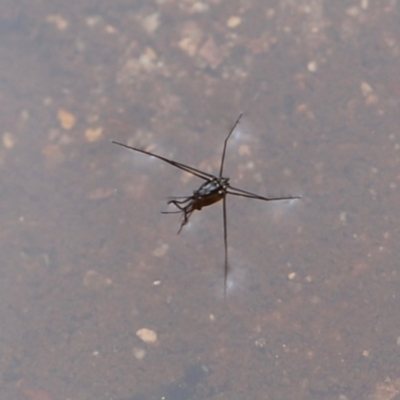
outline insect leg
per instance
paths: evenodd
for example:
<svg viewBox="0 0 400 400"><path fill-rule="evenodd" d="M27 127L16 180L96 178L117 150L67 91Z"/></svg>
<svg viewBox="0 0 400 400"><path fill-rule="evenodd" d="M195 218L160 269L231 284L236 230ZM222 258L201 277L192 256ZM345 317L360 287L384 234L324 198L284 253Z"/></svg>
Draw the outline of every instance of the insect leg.
<svg viewBox="0 0 400 400"><path fill-rule="evenodd" d="M230 186L228 190L227 189L227 193L232 195L237 196L256 199L267 201L289 200L296 199L301 199L301 197L297 196L290 196L282 197L268 198L251 192L245 191L245 190L233 187Z"/></svg>
<svg viewBox="0 0 400 400"><path fill-rule="evenodd" d="M226 200L226 194L223 198L223 219L224 239L224 249L225 253L224 262L224 299L226 296L227 285L228 269L229 269L228 262L228 254L227 233L227 221Z"/></svg>
<svg viewBox="0 0 400 400"><path fill-rule="evenodd" d="M154 157L163 161L175 167L187 172L204 180L207 180L214 177L214 176L206 172L199 170L195 168L164 157L151 152L150 152L115 141L111 141L111 143L124 147L131 150L135 151Z"/></svg>
<svg viewBox="0 0 400 400"><path fill-rule="evenodd" d="M226 149L228 140L231 135L235 129L239 122L242 117L243 113L244 112L241 112L238 117L236 121L232 127L229 133L224 142L223 152L222 153L220 169L219 174L219 178L221 178L223 173L223 169L225 157Z"/></svg>
<svg viewBox="0 0 400 400"><path fill-rule="evenodd" d="M177 234L179 234L184 226L186 225L190 217L194 210L192 206L192 202L184 206L180 205L186 202L184 201L172 200L171 199L168 203L168 204L172 204L180 210L178 211L165 211L161 213L165 214L182 213L183 215L181 224ZM189 200L191 199L189 197L186 201Z"/></svg>

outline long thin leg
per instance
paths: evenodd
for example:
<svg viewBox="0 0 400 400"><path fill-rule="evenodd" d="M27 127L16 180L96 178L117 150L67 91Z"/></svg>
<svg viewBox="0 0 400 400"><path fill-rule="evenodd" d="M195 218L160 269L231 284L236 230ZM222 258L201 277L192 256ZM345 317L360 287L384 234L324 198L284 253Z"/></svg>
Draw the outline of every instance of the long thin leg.
<svg viewBox="0 0 400 400"><path fill-rule="evenodd" d="M301 199L301 197L297 196L291 196L281 197L269 198L241 189L229 186L227 193L231 195L249 198L257 199L267 201L289 200L296 199Z"/></svg>
<svg viewBox="0 0 400 400"><path fill-rule="evenodd" d="M183 209L183 215L181 224L179 229L177 233L179 235L182 229L188 222L190 217L193 212L193 210L188 211L185 209Z"/></svg>
<svg viewBox="0 0 400 400"><path fill-rule="evenodd" d="M228 260L228 253L227 232L227 222L226 201L226 194L223 198L223 218L224 238L224 248L225 252L224 265L224 298L226 297L227 283L228 271L229 267Z"/></svg>
<svg viewBox="0 0 400 400"><path fill-rule="evenodd" d="M132 147L122 143L114 141L111 141L111 143L124 147L131 150L135 151L154 157L163 161L175 167L185 171L204 180L215 178L214 175L205 172L197 169L193 167L166 158L151 152L146 151L138 148Z"/></svg>
<svg viewBox="0 0 400 400"><path fill-rule="evenodd" d="M183 214L181 224L177 233L179 235L182 230L183 227L187 224L192 213L192 211L188 212L184 212L186 211L182 209L183 210L175 211L163 211L160 213L165 214Z"/></svg>
<svg viewBox="0 0 400 400"><path fill-rule="evenodd" d="M194 201L193 196L187 196L183 197L183 196L181 197L170 197L167 203L168 204L183 204L187 203L192 202Z"/></svg>
<svg viewBox="0 0 400 400"><path fill-rule="evenodd" d="M223 173L223 169L225 157L226 149L228 140L231 135L235 129L239 122L243 114L243 112L241 112L238 117L236 121L230 131L224 142L223 152L222 153L220 169L219 174L219 178L221 178Z"/></svg>

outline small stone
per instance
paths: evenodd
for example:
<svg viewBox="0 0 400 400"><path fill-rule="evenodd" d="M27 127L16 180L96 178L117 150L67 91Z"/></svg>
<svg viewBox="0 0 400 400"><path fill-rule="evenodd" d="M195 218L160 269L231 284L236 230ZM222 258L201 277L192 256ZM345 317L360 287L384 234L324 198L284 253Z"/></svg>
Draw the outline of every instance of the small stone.
<svg viewBox="0 0 400 400"><path fill-rule="evenodd" d="M5 132L3 135L2 140L3 146L7 149L12 149L14 146L16 142L14 135L9 132Z"/></svg>
<svg viewBox="0 0 400 400"><path fill-rule="evenodd" d="M52 24L57 27L58 30L63 31L67 29L69 24L68 21L59 14L54 14L56 15L48 15L46 18L46 22Z"/></svg>
<svg viewBox="0 0 400 400"><path fill-rule="evenodd" d="M227 22L227 26L230 28L235 28L241 24L242 20L240 17L236 16L233 16L229 18Z"/></svg>
<svg viewBox="0 0 400 400"><path fill-rule="evenodd" d="M194 56L196 54L198 45L194 39L190 37L186 37L182 39L181 39L178 44L179 48L183 51L188 55L190 56Z"/></svg>
<svg viewBox="0 0 400 400"><path fill-rule="evenodd" d="M310 72L316 72L318 68L318 66L316 62L314 61L310 61L307 65L307 70Z"/></svg>
<svg viewBox="0 0 400 400"><path fill-rule="evenodd" d="M156 332L150 329L144 328L137 330L136 334L142 341L148 344L152 344L156 342L157 340L157 336Z"/></svg>
<svg viewBox="0 0 400 400"><path fill-rule="evenodd" d="M102 136L103 129L100 127L96 128L90 128L86 129L85 134L86 140L90 143L92 143L98 141Z"/></svg>
<svg viewBox="0 0 400 400"><path fill-rule="evenodd" d="M75 126L76 120L75 116L71 113L67 111L64 109L59 109L57 114L60 124L61 125L63 129L68 130L72 129Z"/></svg>
<svg viewBox="0 0 400 400"><path fill-rule="evenodd" d="M142 20L142 25L145 30L149 33L151 34L155 32L158 29L160 21L160 14L158 13L154 13L149 15Z"/></svg>
<svg viewBox="0 0 400 400"><path fill-rule="evenodd" d="M138 347L134 347L132 350L132 352L135 358L139 360L142 360L146 355L146 350Z"/></svg>

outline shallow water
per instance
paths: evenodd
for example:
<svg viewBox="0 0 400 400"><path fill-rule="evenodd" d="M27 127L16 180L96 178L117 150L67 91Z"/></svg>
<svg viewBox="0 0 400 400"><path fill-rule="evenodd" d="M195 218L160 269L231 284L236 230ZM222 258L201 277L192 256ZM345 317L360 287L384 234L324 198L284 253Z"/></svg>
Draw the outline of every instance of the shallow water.
<svg viewBox="0 0 400 400"><path fill-rule="evenodd" d="M85 2L4 2L0 5L2 41L0 47L2 146L0 152L2 183L1 217L3 266L0 285L1 397L9 399L226 399L396 399L400 392L399 335L399 164L399 11L394 2L341 4L316 1L178 2ZM211 173L217 173L224 139L240 111L246 113L228 145L225 173L233 185L267 197L301 195L301 201L271 203L232 197L227 198L230 271L227 298L223 299L223 231L221 202L196 213L178 237L179 215L162 215L169 196L190 195L202 182L162 162L112 145L111 139L138 146Z"/></svg>

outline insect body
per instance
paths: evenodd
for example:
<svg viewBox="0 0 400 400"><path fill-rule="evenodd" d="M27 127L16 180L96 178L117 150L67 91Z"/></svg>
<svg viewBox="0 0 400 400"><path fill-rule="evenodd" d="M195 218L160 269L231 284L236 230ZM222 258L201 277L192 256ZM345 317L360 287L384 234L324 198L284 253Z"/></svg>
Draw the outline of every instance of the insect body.
<svg viewBox="0 0 400 400"><path fill-rule="evenodd" d="M161 212L165 214L182 213L182 219L178 234L187 223L192 213L196 210L200 210L221 200L223 201L224 248L225 252L224 265L224 298L226 294L227 282L229 267L228 261L227 226L226 198L228 194L236 196L267 201L274 201L300 199L298 196L268 198L231 186L227 177L223 177L223 171L226 149L228 140L238 124L243 114L241 113L234 124L225 140L221 160L220 168L218 176L213 175L195 168L144 150L130 146L114 141L112 143L159 159L173 166L189 173L205 181L191 196L183 197L174 197L169 200L167 204L172 204L178 209L174 211Z"/></svg>

